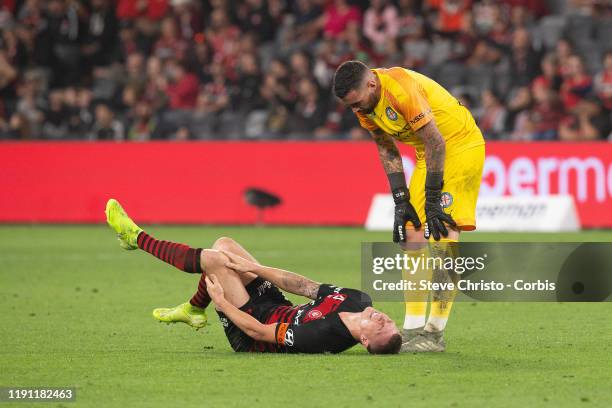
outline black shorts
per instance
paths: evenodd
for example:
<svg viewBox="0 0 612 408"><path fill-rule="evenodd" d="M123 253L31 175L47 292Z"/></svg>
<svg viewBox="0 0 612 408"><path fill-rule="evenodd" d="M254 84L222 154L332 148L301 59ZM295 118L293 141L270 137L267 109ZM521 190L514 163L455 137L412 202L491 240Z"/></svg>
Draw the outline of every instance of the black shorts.
<svg viewBox="0 0 612 408"><path fill-rule="evenodd" d="M245 287L249 295L249 299L246 304L239 308L261 322L266 323L268 318L272 313L276 309L280 306L290 306L293 304L286 299L280 290L270 282L258 277ZM221 312L217 311L220 320L224 328L225 334L233 350L237 352L249 352L253 351L268 352L275 352L276 346L272 344L266 344L261 342L257 342L246 334Z"/></svg>

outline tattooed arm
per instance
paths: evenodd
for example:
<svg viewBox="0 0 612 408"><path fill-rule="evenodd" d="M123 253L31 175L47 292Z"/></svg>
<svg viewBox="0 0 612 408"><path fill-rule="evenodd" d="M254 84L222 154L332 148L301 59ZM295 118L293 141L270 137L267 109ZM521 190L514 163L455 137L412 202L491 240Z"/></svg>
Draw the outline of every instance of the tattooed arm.
<svg viewBox="0 0 612 408"><path fill-rule="evenodd" d="M392 137L379 129L371 132L371 133L377 145L380 160L387 175L395 205L394 215L393 238L394 243L405 242L407 237L406 225L409 221L417 230L422 226L415 209L410 202L410 196L405 178L402 160L400 153Z"/></svg>
<svg viewBox="0 0 612 408"><path fill-rule="evenodd" d="M427 170L425 185L425 209L426 219L425 238L428 239L431 234L436 241L448 236L448 231L446 225L456 228L456 224L450 215L445 213L440 203L444 177L444 169L446 148L445 141L436 126L434 121L430 120L428 123L416 131L417 135L421 138L424 144L426 166Z"/></svg>
<svg viewBox="0 0 612 408"><path fill-rule="evenodd" d="M306 297L310 299L316 299L319 290L320 284L305 277L295 273L286 270L260 265L258 265L252 272L264 279L269 281L281 289L294 294Z"/></svg>
<svg viewBox="0 0 612 408"><path fill-rule="evenodd" d="M433 119L431 121L416 131L417 136L423 141L424 145L427 173L443 173L444 169L446 147L445 142L436 125Z"/></svg>
<svg viewBox="0 0 612 408"><path fill-rule="evenodd" d="M370 132L377 146L380 160L387 175L398 172L403 172L403 166L401 156L393 138L378 128L377 130Z"/></svg>
<svg viewBox="0 0 612 408"><path fill-rule="evenodd" d="M264 279L269 281L276 286L281 289L291 293L312 299L316 299L319 290L320 284L305 277L295 273L277 268L270 267L255 263L230 252L226 251L221 251L230 259L225 265L239 273L243 273L250 272L255 274Z"/></svg>

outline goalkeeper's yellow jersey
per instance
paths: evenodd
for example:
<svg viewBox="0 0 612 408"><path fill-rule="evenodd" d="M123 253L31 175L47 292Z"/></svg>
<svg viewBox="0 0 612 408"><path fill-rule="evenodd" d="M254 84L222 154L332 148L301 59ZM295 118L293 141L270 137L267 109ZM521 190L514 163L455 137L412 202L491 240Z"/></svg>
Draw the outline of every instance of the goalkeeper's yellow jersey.
<svg viewBox="0 0 612 408"><path fill-rule="evenodd" d="M424 75L401 67L381 68L371 70L380 78L381 88L381 97L372 113L366 114L357 113L361 126L371 131L380 129L392 136L397 140L415 147L417 159L421 161L424 157L424 149L423 142L414 133L433 119L446 143L447 155L453 155L472 147L484 145L484 139L471 114L460 102L438 83Z"/></svg>

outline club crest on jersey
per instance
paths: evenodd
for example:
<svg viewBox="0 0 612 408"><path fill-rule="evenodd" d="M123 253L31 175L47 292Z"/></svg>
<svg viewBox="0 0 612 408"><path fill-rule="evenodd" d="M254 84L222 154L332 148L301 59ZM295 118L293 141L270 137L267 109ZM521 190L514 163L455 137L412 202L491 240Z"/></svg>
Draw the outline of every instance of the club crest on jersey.
<svg viewBox="0 0 612 408"><path fill-rule="evenodd" d="M309 311L307 315L307 316L309 319L310 320L314 320L318 319L322 317L322 312L316 309L312 309L314 310Z"/></svg>
<svg viewBox="0 0 612 408"><path fill-rule="evenodd" d="M440 204L442 207L443 208L447 208L451 206L453 202L453 197L450 193L446 192L443 192L441 195Z"/></svg>
<svg viewBox="0 0 612 408"><path fill-rule="evenodd" d="M390 120L395 121L398 119L398 115L391 107L387 107L385 110L386 115Z"/></svg>

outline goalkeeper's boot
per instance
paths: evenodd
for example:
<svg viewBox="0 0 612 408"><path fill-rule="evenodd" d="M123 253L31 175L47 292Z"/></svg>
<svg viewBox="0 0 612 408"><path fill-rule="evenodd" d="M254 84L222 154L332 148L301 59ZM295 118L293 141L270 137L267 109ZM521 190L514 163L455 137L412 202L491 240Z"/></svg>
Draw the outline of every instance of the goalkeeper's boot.
<svg viewBox="0 0 612 408"><path fill-rule="evenodd" d="M402 340L402 344L406 343L410 341L415 338L422 333L423 333L424 327L418 327L420 328L408 329L402 329L402 334L401 332Z"/></svg>
<svg viewBox="0 0 612 408"><path fill-rule="evenodd" d="M127 250L134 250L138 248L137 241L138 236L143 230L134 223L121 206L118 201L114 199L110 199L107 203L105 212L108 225L116 232L121 247Z"/></svg>
<svg viewBox="0 0 612 408"><path fill-rule="evenodd" d="M435 332L423 331L423 332L401 346L400 352L416 353L425 352L441 352L445 351L445 342L443 338L443 331Z"/></svg>
<svg viewBox="0 0 612 408"><path fill-rule="evenodd" d="M205 309L194 306L187 302L172 308L158 308L153 310L153 317L159 321L167 324L181 322L193 327L197 330L206 326L207 324L207 317Z"/></svg>

